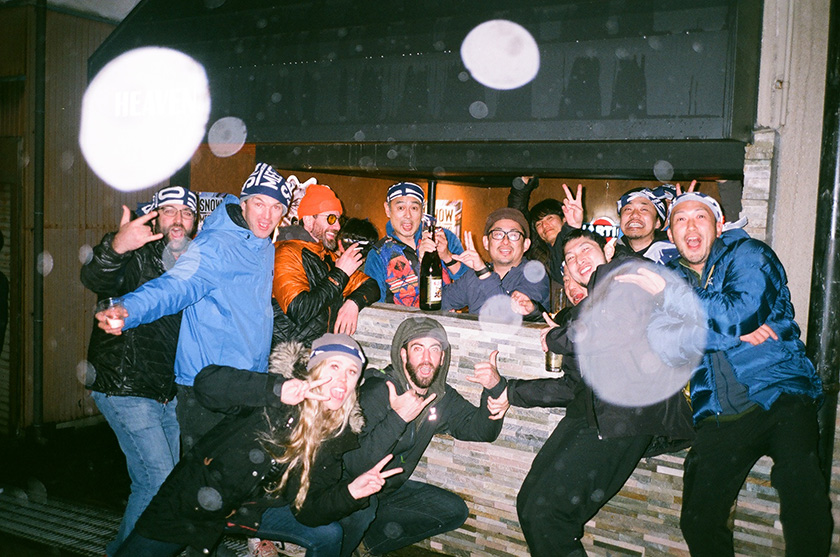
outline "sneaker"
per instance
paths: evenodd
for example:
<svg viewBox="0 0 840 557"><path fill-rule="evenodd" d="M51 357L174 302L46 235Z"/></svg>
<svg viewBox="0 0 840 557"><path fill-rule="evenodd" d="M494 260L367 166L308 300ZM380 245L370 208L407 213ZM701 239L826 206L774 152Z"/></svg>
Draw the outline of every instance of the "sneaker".
<svg viewBox="0 0 840 557"><path fill-rule="evenodd" d="M280 555L277 548L274 543L268 540L262 540L255 538L248 538L248 555L251 557L279 557Z"/></svg>

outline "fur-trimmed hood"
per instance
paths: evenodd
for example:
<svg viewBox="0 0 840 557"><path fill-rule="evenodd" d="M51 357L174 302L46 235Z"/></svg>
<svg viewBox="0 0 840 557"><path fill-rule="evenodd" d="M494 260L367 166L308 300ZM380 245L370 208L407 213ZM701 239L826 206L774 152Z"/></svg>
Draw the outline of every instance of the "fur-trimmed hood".
<svg viewBox="0 0 840 557"><path fill-rule="evenodd" d="M309 375L307 367L312 350L296 340L289 342L282 342L276 345L269 356L269 373L280 375L288 379L294 379L307 380ZM353 433L360 433L364 425L364 420L358 399L361 378L356 386L356 400L350 416L349 425Z"/></svg>

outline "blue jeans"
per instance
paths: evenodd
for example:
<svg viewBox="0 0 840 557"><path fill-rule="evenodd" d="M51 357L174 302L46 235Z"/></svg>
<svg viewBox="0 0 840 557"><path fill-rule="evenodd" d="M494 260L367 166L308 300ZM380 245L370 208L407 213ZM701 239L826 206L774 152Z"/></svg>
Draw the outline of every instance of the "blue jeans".
<svg viewBox="0 0 840 557"><path fill-rule="evenodd" d="M91 396L114 432L125 456L131 484L131 491L117 537L105 547L108 555L113 555L133 529L136 522L179 459L179 429L176 417L176 400L163 404L149 398L125 396L109 396L93 390Z"/></svg>
<svg viewBox="0 0 840 557"><path fill-rule="evenodd" d="M394 492L378 497L378 507L363 509L340 521L348 541L361 538L360 532L364 532L364 541L371 554L379 555L399 549L436 535L456 529L463 525L468 516L467 506L459 496L442 488L416 481L408 480ZM344 554L351 553L355 548L345 543Z"/></svg>
<svg viewBox="0 0 840 557"><path fill-rule="evenodd" d="M263 513L259 528L252 537L268 540L291 542L307 549L305 557L338 557L341 548L342 538L342 527L336 522L316 527L308 527L298 522L292 512L289 506L270 508Z"/></svg>

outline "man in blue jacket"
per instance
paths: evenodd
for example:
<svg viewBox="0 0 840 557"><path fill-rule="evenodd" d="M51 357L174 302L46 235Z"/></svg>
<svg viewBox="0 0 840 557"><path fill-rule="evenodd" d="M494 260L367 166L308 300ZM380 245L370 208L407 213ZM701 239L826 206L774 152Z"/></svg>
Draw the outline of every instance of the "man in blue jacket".
<svg viewBox="0 0 840 557"><path fill-rule="evenodd" d="M205 221L200 232L171 270L122 298L123 309L109 310L96 314L100 327L108 333L114 334L183 310L175 366L178 403L177 410L183 447L187 450L222 418L223 414L211 412L196 402L192 390L194 378L201 369L213 363L266 373L272 335L273 315L271 303L274 251L270 236L288 209L290 193L285 180L270 165L259 163L243 185L239 200L230 194Z"/></svg>
<svg viewBox="0 0 840 557"><path fill-rule="evenodd" d="M767 455L773 459L771 482L780 497L780 519L784 533L787 555L828 555L833 525L829 498L817 457L818 431L816 411L823 392L821 382L807 357L793 313L785 271L773 250L736 228L723 234L723 213L717 202L707 195L693 192L676 197L670 209L668 235L679 251L680 258L671 262L693 286L708 317L709 327L706 354L691 380L691 398L697 437L686 458L681 527L692 555L725 556L734 554L733 533L729 526L730 510L749 471L760 457ZM757 339L753 332L766 332Z"/></svg>
<svg viewBox="0 0 840 557"><path fill-rule="evenodd" d="M436 229L435 238L421 228L424 213L425 195L421 186L411 182L398 182L388 189L384 206L389 220L386 226L386 236L379 241L368 255L365 262L364 273L377 281L381 295L379 301L419 308L419 279L420 263L425 253L437 250L444 265L443 280L445 285L463 275L468 269L452 256L463 252L463 247L455 234L443 228Z"/></svg>

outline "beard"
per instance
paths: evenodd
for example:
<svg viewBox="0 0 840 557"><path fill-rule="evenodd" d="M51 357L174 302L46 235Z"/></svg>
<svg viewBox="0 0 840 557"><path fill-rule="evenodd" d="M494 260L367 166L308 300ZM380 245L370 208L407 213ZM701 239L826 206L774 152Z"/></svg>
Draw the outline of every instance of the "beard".
<svg viewBox="0 0 840 557"><path fill-rule="evenodd" d="M190 241L191 231L187 230L182 226L178 224L174 224L164 229L161 228L156 221L153 227L153 233L163 233L163 240L167 247L167 250L177 254L185 251ZM172 233L174 231L180 231L181 233L178 238L173 238Z"/></svg>
<svg viewBox="0 0 840 557"><path fill-rule="evenodd" d="M415 366L410 362L406 362L405 367L410 379L415 386L425 389L429 387L437 377L441 366L434 367L430 362L423 362L417 366ZM419 377L417 373L418 368L433 368L433 373L427 377Z"/></svg>

